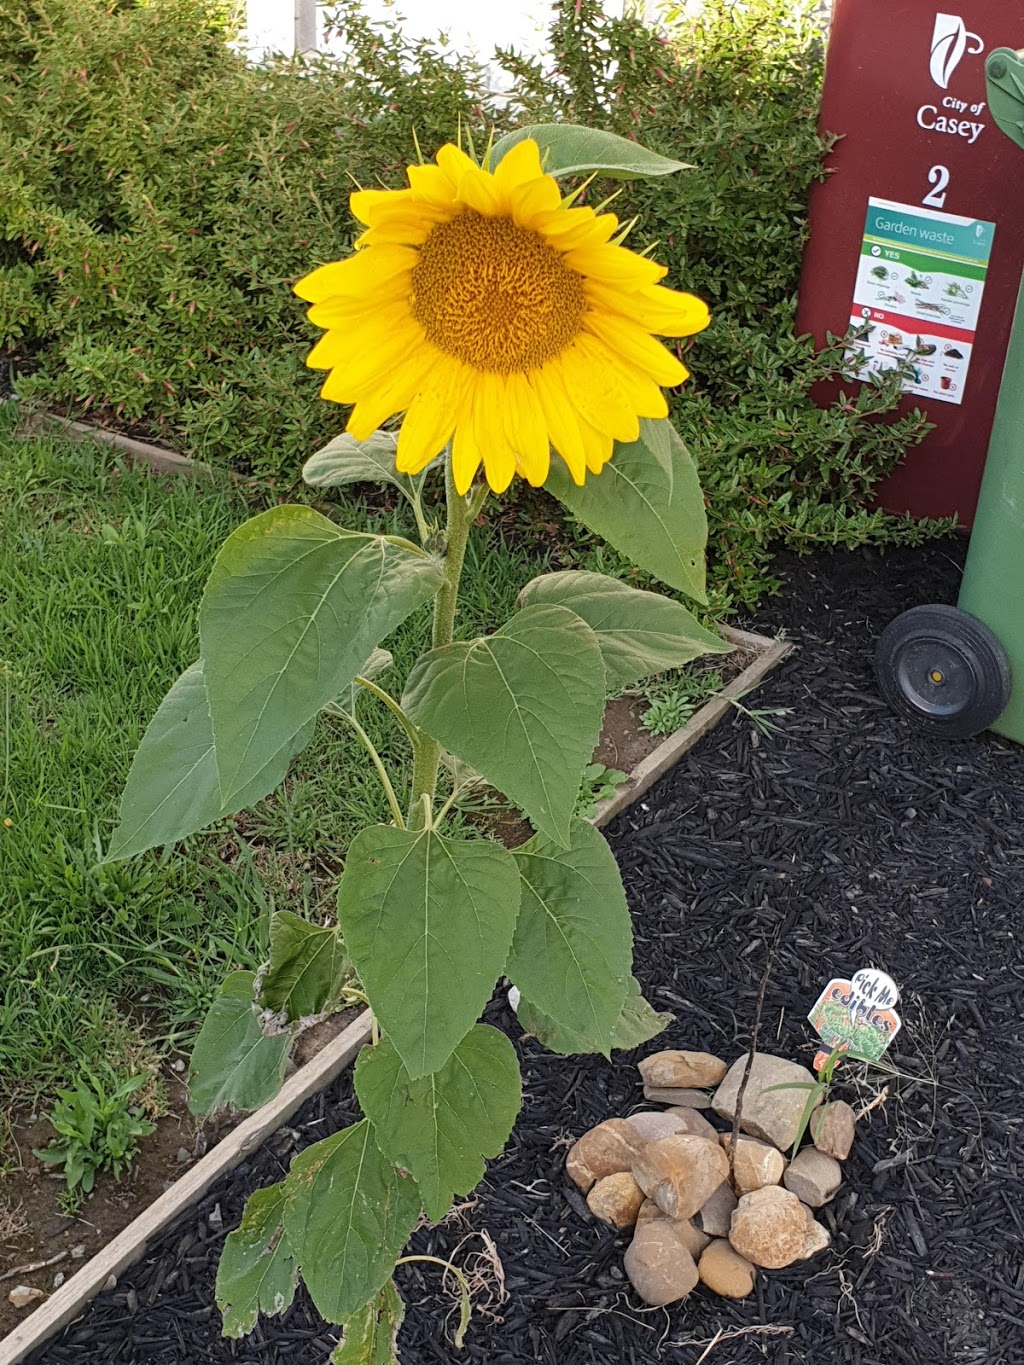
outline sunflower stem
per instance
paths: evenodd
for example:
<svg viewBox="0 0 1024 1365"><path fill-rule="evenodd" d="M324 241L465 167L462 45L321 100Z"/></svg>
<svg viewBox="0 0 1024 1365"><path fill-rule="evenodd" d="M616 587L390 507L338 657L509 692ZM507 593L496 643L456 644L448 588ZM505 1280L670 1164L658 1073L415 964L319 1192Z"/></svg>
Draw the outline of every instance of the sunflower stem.
<svg viewBox="0 0 1024 1365"><path fill-rule="evenodd" d="M446 546L444 579L435 599L431 647L435 649L452 643L458 595L470 528L484 500L476 490L466 498L455 487L450 448L445 455L445 473L447 516L445 536ZM414 758L413 779L408 816L409 828L423 828L424 806L423 798L427 796L431 810L436 791L441 751L440 743L422 734Z"/></svg>

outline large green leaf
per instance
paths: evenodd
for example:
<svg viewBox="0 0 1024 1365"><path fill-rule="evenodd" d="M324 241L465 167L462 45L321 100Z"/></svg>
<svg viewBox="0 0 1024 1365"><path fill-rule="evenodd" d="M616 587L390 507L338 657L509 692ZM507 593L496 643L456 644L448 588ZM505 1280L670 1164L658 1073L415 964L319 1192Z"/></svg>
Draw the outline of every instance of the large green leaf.
<svg viewBox="0 0 1024 1365"><path fill-rule="evenodd" d="M490 164L492 168L520 141L531 138L538 143L546 171L555 176L566 176L594 171L608 177L626 179L664 175L693 167L689 164L661 156L635 142L601 130L570 124L539 124L527 126L506 134L495 143L491 151Z"/></svg>
<svg viewBox="0 0 1024 1365"><path fill-rule="evenodd" d="M372 1123L380 1150L396 1165L410 1171L418 1185L426 1214L436 1222L448 1212L455 1195L471 1193L484 1174L484 1158L498 1156L507 1140L521 1104L521 1085L516 1052L507 1038L495 1028L478 1024L470 1031L438 1072L413 1080L389 1040L362 1050L356 1066L355 1087L361 1107Z"/></svg>
<svg viewBox="0 0 1024 1365"><path fill-rule="evenodd" d="M346 947L381 1024L413 1079L441 1068L478 1017L504 967L515 925L520 893L518 870L511 854L489 840L451 840L432 831L400 830L390 826L376 826L363 830L350 845L338 893L338 918Z"/></svg>
<svg viewBox="0 0 1024 1365"><path fill-rule="evenodd" d="M695 466L684 444L667 420L643 419L639 441L616 444L612 459L597 476L589 475L583 487L576 486L562 460L553 460L545 487L583 523L651 574L701 603L705 602L705 554L707 527L704 501Z"/></svg>
<svg viewBox="0 0 1024 1365"><path fill-rule="evenodd" d="M703 654L730 652L732 647L702 626L683 605L656 593L638 590L598 572L565 571L536 577L520 593L521 604L553 604L570 608L585 620L598 638L610 693L614 693L651 674L679 667Z"/></svg>
<svg viewBox="0 0 1024 1365"><path fill-rule="evenodd" d="M405 1308L393 1282L389 1281L365 1306L344 1320L344 1337L331 1355L329 1365L399 1365L396 1342L398 1331L404 1318Z"/></svg>
<svg viewBox="0 0 1024 1365"><path fill-rule="evenodd" d="M616 862L602 834L586 822L574 821L570 848L564 851L539 834L513 853L523 881L520 913L506 971L526 1000L554 1022L562 1038L573 1045L562 1050L609 1053L626 996L632 962L632 936L630 915Z"/></svg>
<svg viewBox="0 0 1024 1365"><path fill-rule="evenodd" d="M200 634L221 791L226 803L250 784L282 748L325 704L340 695L381 640L438 590L443 574L438 561L393 538L346 532L310 508L282 505L251 519L229 537L219 554L207 585L200 612Z"/></svg>
<svg viewBox="0 0 1024 1365"><path fill-rule="evenodd" d="M630 1050L659 1035L674 1019L673 1014L656 1012L642 995L638 982L631 975L625 1001L613 1032L611 1046L615 1049ZM519 1022L526 1033L534 1037L548 1050L565 1055L574 1055L591 1051L588 1047L581 1045L578 1035L562 1027L539 1009L520 993L516 1011Z"/></svg>
<svg viewBox="0 0 1024 1365"><path fill-rule="evenodd" d="M525 607L494 635L450 645L424 654L412 669L402 703L412 720L473 768L528 814L534 826L565 846L583 774L598 741L604 709L605 679L600 647L592 630L578 615L561 606L539 605Z"/></svg>
<svg viewBox="0 0 1024 1365"><path fill-rule="evenodd" d="M108 862L129 857L154 846L171 844L260 800L282 782L292 758L309 742L316 721L310 721L280 747L259 773L226 804L221 798L202 660L188 667L168 692L154 716L135 755L121 801L119 822L104 861Z"/></svg>
<svg viewBox="0 0 1024 1365"><path fill-rule="evenodd" d="M402 1177L377 1149L370 1123L366 1119L305 1149L293 1160L286 1183L288 1198L285 1210L285 1227L305 1283L321 1316L337 1324L354 1314L387 1283L396 1260L412 1230L421 1209L417 1187L410 1176Z"/></svg>
<svg viewBox="0 0 1024 1365"><path fill-rule="evenodd" d="M289 911L277 911L271 919L269 964L262 981L261 1002L272 1010L285 1012L287 1019L291 1021L319 1013L337 1000L349 973L349 966L337 927L318 927Z"/></svg>
<svg viewBox="0 0 1024 1365"><path fill-rule="evenodd" d="M297 1282L297 1268L284 1227L283 1216L286 1188L283 1182L252 1193L247 1201L240 1226L226 1238L216 1277L216 1302L223 1315L223 1335L230 1337L242 1337L252 1331L261 1312L268 1315L280 1314L291 1305Z"/></svg>
<svg viewBox="0 0 1024 1365"><path fill-rule="evenodd" d="M387 482L399 488L410 498L414 497L417 485L422 482L422 475L415 478L397 473L396 466L397 434L380 429L363 442L346 433L337 436L305 462L302 473L305 483L315 487L335 487L360 482Z"/></svg>
<svg viewBox="0 0 1024 1365"><path fill-rule="evenodd" d="M254 1001L255 976L249 972L233 972L226 978L204 1021L193 1050L189 1070L189 1106L193 1113L210 1114L222 1109L252 1110L269 1101L278 1091L282 1083L291 1041L287 1032L265 1037Z"/></svg>

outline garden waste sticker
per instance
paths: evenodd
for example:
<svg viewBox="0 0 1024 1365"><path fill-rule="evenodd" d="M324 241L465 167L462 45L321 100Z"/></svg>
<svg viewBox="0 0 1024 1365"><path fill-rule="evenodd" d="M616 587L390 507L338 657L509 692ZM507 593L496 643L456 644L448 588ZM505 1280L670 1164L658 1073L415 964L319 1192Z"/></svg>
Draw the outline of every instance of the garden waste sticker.
<svg viewBox="0 0 1024 1365"><path fill-rule="evenodd" d="M851 979L833 979L828 982L808 1016L809 1021L830 1052L838 1050L860 1060L877 1063L901 1027L901 1020L894 1008L898 1000L898 989L890 976L876 969L865 968L856 972ZM828 1059L828 1052L821 1051L814 1059L815 1071Z"/></svg>
<svg viewBox="0 0 1024 1365"><path fill-rule="evenodd" d="M869 197L851 313L851 342L846 355L863 357L868 374L893 369L901 358L911 366L911 374L902 385L906 392L956 404L962 403L995 229L995 224Z"/></svg>

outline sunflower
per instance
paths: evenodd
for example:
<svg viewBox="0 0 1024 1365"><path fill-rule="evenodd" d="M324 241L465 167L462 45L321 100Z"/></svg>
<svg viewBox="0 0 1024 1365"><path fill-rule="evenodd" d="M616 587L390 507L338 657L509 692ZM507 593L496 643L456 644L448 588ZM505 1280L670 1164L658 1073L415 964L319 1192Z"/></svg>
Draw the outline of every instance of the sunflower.
<svg viewBox="0 0 1024 1365"><path fill-rule="evenodd" d="M353 406L346 430L363 440L394 414L403 413L396 460L398 471L417 474L451 441L455 486L465 494L482 462L489 487L503 492L517 472L535 486L545 483L553 445L578 485L610 459L615 441L636 441L641 417L662 418L668 414L662 387L680 384L689 372L651 333L674 337L693 335L709 323L704 302L658 285L666 268L621 246L617 217L564 200L554 177L543 173L537 143L527 138L514 146L490 174L452 144L441 148L434 163L409 167L409 188L398 191L360 190L351 196L352 213L365 227L352 257L317 268L294 287L312 305L307 316L326 331L307 358L310 367L329 370L322 397Z"/></svg>

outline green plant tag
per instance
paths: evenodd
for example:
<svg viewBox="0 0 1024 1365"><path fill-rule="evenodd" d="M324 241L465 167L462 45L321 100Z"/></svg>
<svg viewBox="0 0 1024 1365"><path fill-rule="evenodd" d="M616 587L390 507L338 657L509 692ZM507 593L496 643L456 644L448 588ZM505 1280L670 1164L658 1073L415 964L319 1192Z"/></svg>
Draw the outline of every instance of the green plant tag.
<svg viewBox="0 0 1024 1365"><path fill-rule="evenodd" d="M395 1165L409 1170L418 1184L426 1216L437 1222L448 1212L455 1196L472 1192L484 1174L484 1158L498 1156L507 1140L521 1104L521 1084L515 1048L497 1029L479 1024L472 1028L439 1071L413 1081L388 1039L361 1051L356 1067L355 1086L360 1105L372 1124L379 1147Z"/></svg>
<svg viewBox="0 0 1024 1365"><path fill-rule="evenodd" d="M514 857L493 841L449 839L431 830L413 831L375 825L359 833L350 846L338 892L338 918L345 945L381 1023L412 1079L440 1070L476 1021L504 968L520 901L520 881Z"/></svg>
<svg viewBox="0 0 1024 1365"><path fill-rule="evenodd" d="M535 826L564 847L569 843L569 829L584 769L598 741L604 709L605 681L600 648L592 630L580 616L559 605L526 606L494 635L433 650L421 657L409 676L402 704L410 717L526 812Z"/></svg>
<svg viewBox="0 0 1024 1365"><path fill-rule="evenodd" d="M490 165L494 168L514 145L530 137L538 143L545 170L553 176L568 176L594 171L611 178L625 179L661 176L692 168L689 164L663 157L630 140L603 130L563 123L529 125L506 134L496 142L491 150Z"/></svg>
<svg viewBox="0 0 1024 1365"><path fill-rule="evenodd" d="M190 666L171 687L149 725L134 758L121 800L119 824L113 835L104 862L127 858L152 847L171 844L244 808L252 806L281 783L293 758L308 744L316 722L311 720L281 746L258 773L227 803L221 797L202 660Z"/></svg>
<svg viewBox="0 0 1024 1365"><path fill-rule="evenodd" d="M377 1149L370 1124L366 1119L304 1150L292 1162L286 1184L285 1228L308 1290L323 1318L339 1324L357 1312L389 1281L395 1262L411 1232L420 1211L419 1192L411 1176L401 1176Z"/></svg>
<svg viewBox="0 0 1024 1365"><path fill-rule="evenodd" d="M564 851L539 834L513 853L524 883L520 912L506 971L528 1002L555 1024L561 1051L610 1053L631 975L632 933L629 912L617 864L601 832L583 821L573 822L570 847Z"/></svg>
<svg viewBox="0 0 1024 1365"><path fill-rule="evenodd" d="M343 692L378 643L418 607L434 597L443 575L434 558L386 537L345 532L310 508L282 505L253 518L229 536L214 565L200 608L200 634L220 785L225 804L238 796L321 708Z"/></svg>
<svg viewBox="0 0 1024 1365"><path fill-rule="evenodd" d="M344 1337L330 1357L330 1365L398 1365L397 1334L404 1318L405 1308L393 1282L389 1280L385 1286L361 1309L344 1320Z"/></svg>
<svg viewBox="0 0 1024 1365"><path fill-rule="evenodd" d="M617 443L611 460L597 477L589 477L581 488L575 484L562 460L553 460L545 487L583 523L648 572L700 603L705 603L705 552L707 533L705 506L695 467L685 445L668 421L643 419L638 442Z"/></svg>
<svg viewBox="0 0 1024 1365"><path fill-rule="evenodd" d="M597 636L607 677L607 688L611 695L644 677L681 666L704 654L731 652L732 646L702 626L683 605L656 593L639 590L603 574L585 571L564 571L535 577L520 593L520 604L554 604L566 607L582 617Z"/></svg>
<svg viewBox="0 0 1024 1365"><path fill-rule="evenodd" d="M260 1313L274 1315L282 1313L292 1302L297 1283L297 1268L284 1227L283 1218L286 1189L282 1182L253 1193L247 1201L240 1226L226 1238L216 1277L216 1302L223 1316L223 1334L236 1339L252 1331Z"/></svg>
<svg viewBox="0 0 1024 1365"><path fill-rule="evenodd" d="M289 1022L318 1013L337 1000L350 969L338 930L332 927L318 927L289 911L277 911L271 919L269 964L262 981L261 1003L275 1011L284 1011Z"/></svg>
<svg viewBox="0 0 1024 1365"><path fill-rule="evenodd" d="M189 1106L192 1113L211 1114L223 1109L253 1110L275 1096L281 1085L291 1042L289 1033L264 1036L253 996L255 980L254 973L239 971L230 974L225 980L205 1019L192 1052L189 1070Z"/></svg>

